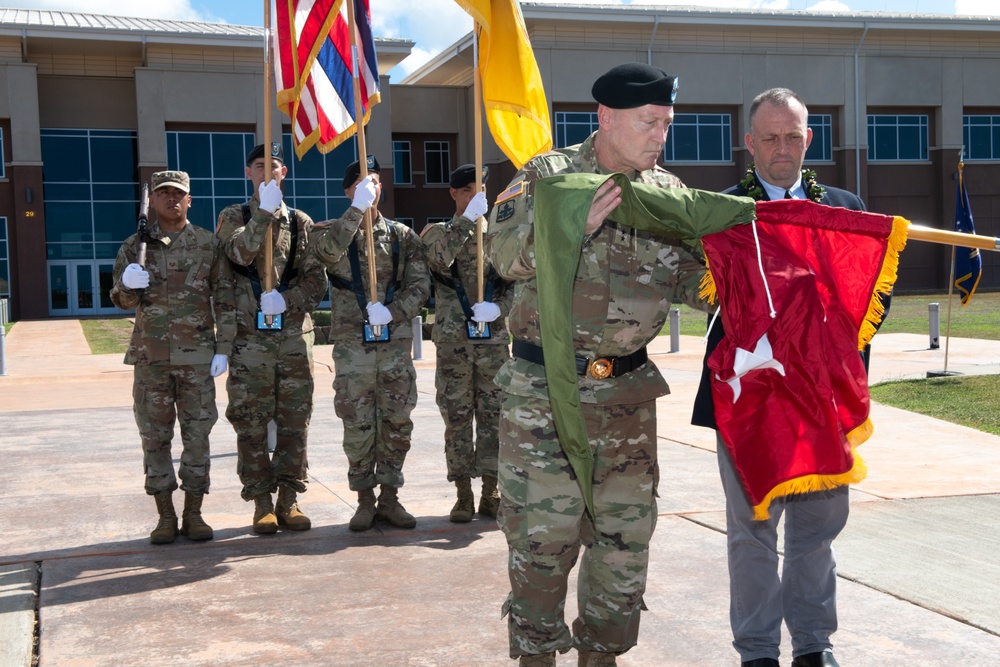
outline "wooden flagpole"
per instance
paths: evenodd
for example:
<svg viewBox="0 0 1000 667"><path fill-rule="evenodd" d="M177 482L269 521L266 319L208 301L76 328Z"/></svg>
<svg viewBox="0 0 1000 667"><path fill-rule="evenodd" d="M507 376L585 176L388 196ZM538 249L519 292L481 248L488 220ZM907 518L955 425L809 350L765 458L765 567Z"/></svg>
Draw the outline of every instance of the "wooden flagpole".
<svg viewBox="0 0 1000 667"><path fill-rule="evenodd" d="M359 156L360 178L364 179L368 176L366 143L364 134L363 105L361 101L360 76L360 61L357 41L355 0L345 0L348 8L348 26L351 43L352 57L353 88L356 125L356 138ZM364 214L364 225L366 240L366 252L368 260L369 297L370 303L376 303L378 299L377 288L376 261L370 207ZM381 326L372 326L373 334L378 338L381 334Z"/></svg>
<svg viewBox="0 0 1000 667"><path fill-rule="evenodd" d="M272 68L270 0L264 0L264 24L265 48L263 85L264 89L263 132L264 160L265 158L264 183L269 182L268 176L272 171L272 131L271 124L272 120L271 75ZM264 292L272 291L274 282L273 271L272 226L269 220L265 231L264 242ZM265 325L270 326L273 321L273 316L265 316Z"/></svg>
<svg viewBox="0 0 1000 667"><path fill-rule="evenodd" d="M953 246L973 247L989 251L1000 251L1000 238L942 230L919 225L910 224L907 239L910 240L918 240Z"/></svg>
<svg viewBox="0 0 1000 667"><path fill-rule="evenodd" d="M479 68L479 27L474 20L473 38L474 54L473 66L474 80L474 122L475 144L476 193L481 192L483 184L482 179L482 109L481 74ZM478 302L484 301L484 269L483 234L483 217L479 216L476 221L475 229L477 248L477 270Z"/></svg>

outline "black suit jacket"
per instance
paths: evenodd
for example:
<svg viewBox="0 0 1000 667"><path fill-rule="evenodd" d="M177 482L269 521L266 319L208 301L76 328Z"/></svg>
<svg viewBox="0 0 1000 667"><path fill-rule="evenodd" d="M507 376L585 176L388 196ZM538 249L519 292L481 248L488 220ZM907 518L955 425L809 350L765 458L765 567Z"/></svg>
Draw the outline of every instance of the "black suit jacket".
<svg viewBox="0 0 1000 667"><path fill-rule="evenodd" d="M714 410L714 405L710 385L710 371L707 364L708 358L724 336L721 316L719 317L710 331L708 337L702 375L694 405L692 419L692 424L716 429ZM855 210L866 211L863 201L856 195L841 189L824 186L826 190L821 204ZM725 195L747 196L747 191L739 184L724 191ZM883 302L888 310L889 295L882 294ZM763 198L768 199L766 189ZM867 357L865 357L865 367L867 371ZM709 323L713 318L709 316Z"/></svg>

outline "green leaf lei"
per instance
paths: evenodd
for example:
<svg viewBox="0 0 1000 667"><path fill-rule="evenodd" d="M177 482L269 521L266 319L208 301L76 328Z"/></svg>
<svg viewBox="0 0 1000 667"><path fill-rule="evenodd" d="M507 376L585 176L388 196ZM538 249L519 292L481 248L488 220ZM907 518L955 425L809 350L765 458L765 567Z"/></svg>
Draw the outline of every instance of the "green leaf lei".
<svg viewBox="0 0 1000 667"><path fill-rule="evenodd" d="M826 190L816 182L817 175L815 171L810 169L802 169L802 178L808 199L818 203L824 198ZM758 182L755 176L755 165L751 163L740 183L749 196L755 200L761 200L764 195L763 189Z"/></svg>

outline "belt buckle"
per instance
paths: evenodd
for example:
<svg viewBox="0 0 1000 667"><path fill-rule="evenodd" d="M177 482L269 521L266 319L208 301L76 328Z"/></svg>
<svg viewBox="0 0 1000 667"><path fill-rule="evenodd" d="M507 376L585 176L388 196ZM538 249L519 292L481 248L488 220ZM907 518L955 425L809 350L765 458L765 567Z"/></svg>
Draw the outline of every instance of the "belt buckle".
<svg viewBox="0 0 1000 667"><path fill-rule="evenodd" d="M607 358L594 358L588 364L587 373L592 379L603 380L612 376L613 372L613 363L611 359Z"/></svg>

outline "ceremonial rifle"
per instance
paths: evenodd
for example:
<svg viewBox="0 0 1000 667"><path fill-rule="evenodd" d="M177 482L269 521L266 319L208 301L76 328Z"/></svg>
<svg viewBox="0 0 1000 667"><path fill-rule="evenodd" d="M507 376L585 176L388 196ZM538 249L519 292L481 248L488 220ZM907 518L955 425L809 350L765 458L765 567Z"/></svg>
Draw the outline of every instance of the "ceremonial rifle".
<svg viewBox="0 0 1000 667"><path fill-rule="evenodd" d="M144 183L142 188L139 213L137 224L137 262L141 267L145 268L147 244L149 238L148 227L149 188L148 183Z"/></svg>

